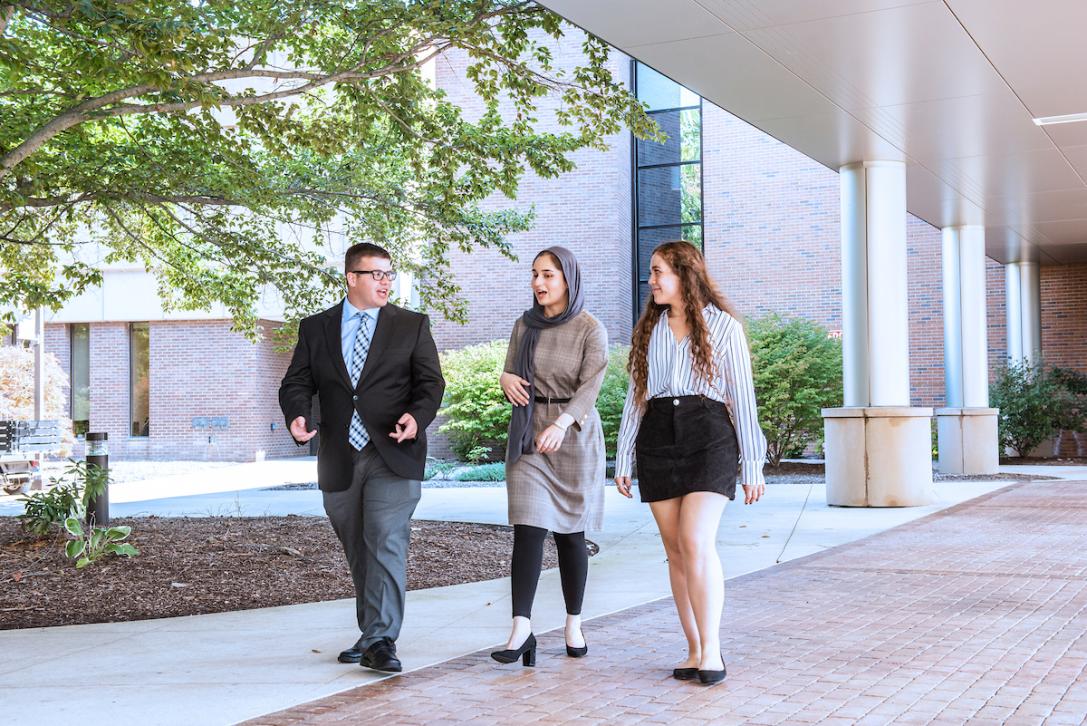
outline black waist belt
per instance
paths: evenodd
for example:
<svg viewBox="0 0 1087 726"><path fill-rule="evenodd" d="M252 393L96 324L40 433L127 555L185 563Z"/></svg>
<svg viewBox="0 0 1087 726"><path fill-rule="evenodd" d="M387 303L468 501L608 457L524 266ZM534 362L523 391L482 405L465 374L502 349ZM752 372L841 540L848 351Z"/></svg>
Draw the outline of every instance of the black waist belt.
<svg viewBox="0 0 1087 726"><path fill-rule="evenodd" d="M535 396L533 400L537 403L552 404L566 404L570 402L572 398L543 397L541 396Z"/></svg>

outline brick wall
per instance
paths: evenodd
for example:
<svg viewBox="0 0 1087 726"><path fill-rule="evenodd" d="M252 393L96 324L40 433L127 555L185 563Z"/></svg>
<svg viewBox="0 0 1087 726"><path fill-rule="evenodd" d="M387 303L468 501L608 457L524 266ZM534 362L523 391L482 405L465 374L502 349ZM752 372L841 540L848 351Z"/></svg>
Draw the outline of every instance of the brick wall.
<svg viewBox="0 0 1087 726"><path fill-rule="evenodd" d="M264 450L268 456L295 454L297 449L284 427L276 396L279 383L289 361L289 354L274 354L268 341L254 345L241 335L231 331L229 321L207 321L151 323L151 429L149 458L251 461L258 450ZM205 419L226 417L227 429L200 426Z"/></svg>
<svg viewBox="0 0 1087 726"><path fill-rule="evenodd" d="M989 370L989 378L991 383L999 371L1005 364L1007 359L1007 331L1005 269L1003 265L990 259L986 259L987 326Z"/></svg>
<svg viewBox="0 0 1087 726"><path fill-rule="evenodd" d="M150 436L130 437L129 406L129 327L127 323L90 324L91 430L108 432L111 456L120 459L180 459L250 461L260 449L269 457L306 454L306 450L296 447L284 426L278 403L278 385L289 363L290 353L276 352L268 339L255 344L230 330L229 320L207 321L154 322L150 324ZM70 365L70 325L47 325L47 350L55 354L67 373ZM226 429L194 427L194 418L227 417ZM72 455L83 456L82 444L78 444ZM275 323L265 323L268 333Z"/></svg>
<svg viewBox="0 0 1087 726"><path fill-rule="evenodd" d="M129 327L127 323L98 323L90 325L89 361L90 401L90 431L108 433L110 456L117 459L143 459L148 457L148 440L130 438L129 377ZM155 395L153 382L151 396Z"/></svg>
<svg viewBox="0 0 1087 726"><path fill-rule="evenodd" d="M840 191L838 174L711 104L704 102L704 195L706 254L710 270L727 295L745 316L760 316L769 312L811 319L833 331L841 331L841 278ZM939 405L943 401L942 284L940 274L941 232L909 214L907 226L911 363L911 404L921 406Z"/></svg>
<svg viewBox="0 0 1087 726"><path fill-rule="evenodd" d="M1041 290L1042 343L1045 361L1050 365L1075 369L1087 373L1087 264L1063 266L1042 267L1040 276Z"/></svg>
<svg viewBox="0 0 1087 726"><path fill-rule="evenodd" d="M495 339L507 339L517 316L531 304L531 261L538 251L556 243L567 247L578 256L584 278L586 308L603 321L613 342L628 340L631 326L630 259L631 240L630 219L630 135L623 131L609 139L609 151L583 150L571 155L578 169L554 179L543 179L530 173L523 178L514 201L497 194L483 205L488 210L510 208L535 210L535 224L532 230L512 236L509 241L519 261L513 262L494 251L451 252L453 277L469 302L469 326L462 326L434 317L434 334L440 351ZM481 105L464 73L467 61L464 54L444 54L437 63L437 83L470 119L480 113ZM554 49L555 65L572 67L581 57L581 32L573 30ZM552 115L556 103L554 99L540 103L541 128L548 131L560 130ZM615 51L609 65L615 75L625 81L629 78L629 59Z"/></svg>

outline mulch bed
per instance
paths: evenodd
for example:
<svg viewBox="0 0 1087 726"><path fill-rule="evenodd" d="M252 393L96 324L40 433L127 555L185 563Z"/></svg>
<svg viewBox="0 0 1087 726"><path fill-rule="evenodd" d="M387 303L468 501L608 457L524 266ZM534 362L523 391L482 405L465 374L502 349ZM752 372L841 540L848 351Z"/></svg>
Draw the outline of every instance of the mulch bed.
<svg viewBox="0 0 1087 726"><path fill-rule="evenodd" d="M349 572L341 547L326 517L117 518L111 524L133 526L131 541L141 552L132 559L110 557L80 571L64 556L62 538L34 539L22 531L15 517L0 517L0 630L73 624L124 621L219 612L347 598L354 595ZM407 588L422 589L508 576L513 537L511 527L430 521L413 521ZM544 568L558 566L553 541L546 540Z"/></svg>

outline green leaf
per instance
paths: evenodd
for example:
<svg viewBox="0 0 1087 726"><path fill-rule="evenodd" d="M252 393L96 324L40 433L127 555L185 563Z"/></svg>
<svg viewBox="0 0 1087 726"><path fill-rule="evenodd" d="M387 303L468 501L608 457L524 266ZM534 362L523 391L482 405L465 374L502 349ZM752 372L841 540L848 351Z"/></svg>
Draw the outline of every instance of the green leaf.
<svg viewBox="0 0 1087 726"><path fill-rule="evenodd" d="M85 556L76 562L76 569L82 569L88 565L92 564L92 560Z"/></svg>
<svg viewBox="0 0 1087 726"><path fill-rule="evenodd" d="M125 539L131 534L132 528L129 526L115 526L109 528L106 532L107 538L112 541L119 541Z"/></svg>
<svg viewBox="0 0 1087 726"><path fill-rule="evenodd" d="M343 244L372 240L390 249L399 268L417 273L421 306L463 323L468 310L451 273L451 251L485 249L514 258L509 236L532 227L533 211L492 206L501 194L513 200L526 174L550 179L571 170L580 150L602 148L625 126L640 138L663 138L658 127L611 69L619 66L606 43L567 27L557 15L534 3L467 0L341 3L307 0L284 3L212 3L184 0L130 3L79 3L56 10L57 22L45 22L36 4L12 3L0 61L5 123L0 124L0 156L21 146L83 100L113 90L141 87L149 90L49 136L10 168L0 189L0 269L4 270L0 309L58 308L103 280L103 269L112 264L140 264L155 276L165 310L208 310L223 304L241 332L259 335L259 305L269 287L287 302L286 316L294 321L343 296L344 278L325 258L313 231L342 226ZM269 78L240 79L228 88L194 79L196 73L238 72L250 58L239 51L238 38L253 39L255 68L266 68L275 57L339 80L288 99L253 100ZM420 47L436 48L438 67L462 67L467 111L452 101L463 90L435 88L413 63L390 59L415 58ZM230 126L218 122L214 109L247 95ZM73 250L85 242L99 245L104 254L93 262L74 260ZM100 485L86 466L78 483L89 503ZM137 113L157 103L177 110Z"/></svg>
<svg viewBox="0 0 1087 726"><path fill-rule="evenodd" d="M65 530L74 537L82 537L84 534L84 530L81 522L78 518L72 517L68 517L64 523Z"/></svg>
<svg viewBox="0 0 1087 726"><path fill-rule="evenodd" d="M138 549L132 545L127 543L115 543L110 545L109 546L109 550L119 556L125 556L130 557L138 555L139 553Z"/></svg>
<svg viewBox="0 0 1087 726"><path fill-rule="evenodd" d="M81 539L77 540L70 540L66 545L66 554L69 559L73 559L83 554L85 550L86 546L85 542Z"/></svg>

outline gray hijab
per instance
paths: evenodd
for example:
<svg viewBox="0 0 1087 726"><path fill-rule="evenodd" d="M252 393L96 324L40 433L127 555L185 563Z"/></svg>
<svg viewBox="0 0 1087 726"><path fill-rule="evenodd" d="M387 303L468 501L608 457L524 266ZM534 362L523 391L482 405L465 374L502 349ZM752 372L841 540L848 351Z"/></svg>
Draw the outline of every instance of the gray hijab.
<svg viewBox="0 0 1087 726"><path fill-rule="evenodd" d="M534 298L532 307L524 312L521 318L526 327L515 360L515 373L530 382L528 393L529 402L527 406L513 406L510 422L506 461L508 465L512 464L523 454L534 453L535 449L533 428L532 423L536 391L534 371L534 359L536 347L541 330L562 325L581 313L585 304L578 262L573 253L562 246L552 246L540 252L535 259L546 253L558 260L568 288L568 306L561 314L552 318L546 317L543 306Z"/></svg>

